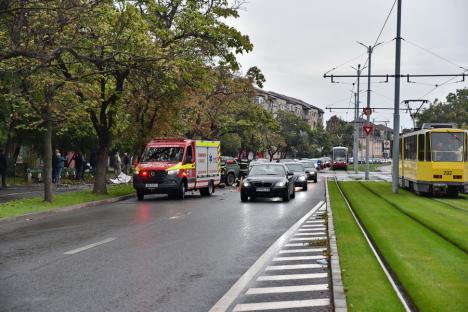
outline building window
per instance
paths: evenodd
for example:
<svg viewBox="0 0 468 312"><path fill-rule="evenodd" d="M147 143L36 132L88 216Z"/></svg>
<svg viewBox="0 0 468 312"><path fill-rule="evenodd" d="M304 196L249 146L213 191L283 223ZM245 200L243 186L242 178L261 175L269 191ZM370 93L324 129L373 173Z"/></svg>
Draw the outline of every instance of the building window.
<svg viewBox="0 0 468 312"><path fill-rule="evenodd" d="M258 104L263 104L265 101L264 97L260 96L256 96L255 99L255 103Z"/></svg>

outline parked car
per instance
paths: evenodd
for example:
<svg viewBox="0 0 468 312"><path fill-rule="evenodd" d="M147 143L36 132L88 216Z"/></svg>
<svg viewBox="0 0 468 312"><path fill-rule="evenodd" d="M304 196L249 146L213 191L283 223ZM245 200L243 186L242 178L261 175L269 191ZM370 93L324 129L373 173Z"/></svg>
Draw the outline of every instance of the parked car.
<svg viewBox="0 0 468 312"><path fill-rule="evenodd" d="M233 185L240 176L240 167L236 160L232 157L228 156L221 156L221 180L226 186L230 186Z"/></svg>
<svg viewBox="0 0 468 312"><path fill-rule="evenodd" d="M292 162L288 163L284 163L288 169L288 171L292 171L294 175L294 185L298 187L302 187L303 191L307 191L308 187L307 182L307 178L308 178L303 165L299 162Z"/></svg>
<svg viewBox="0 0 468 312"><path fill-rule="evenodd" d="M295 197L294 180L293 181L294 174L293 172L289 172L284 164L276 163L259 163L254 165L253 165L248 175L241 185L240 196L242 202L246 202L250 197L250 200L254 200L258 197L264 197L269 198L280 197L286 202Z"/></svg>
<svg viewBox="0 0 468 312"><path fill-rule="evenodd" d="M299 163L303 164L305 171L305 172L307 176L307 180L313 180L315 184L316 182L317 184L317 171L316 166L314 162L310 160L303 160Z"/></svg>

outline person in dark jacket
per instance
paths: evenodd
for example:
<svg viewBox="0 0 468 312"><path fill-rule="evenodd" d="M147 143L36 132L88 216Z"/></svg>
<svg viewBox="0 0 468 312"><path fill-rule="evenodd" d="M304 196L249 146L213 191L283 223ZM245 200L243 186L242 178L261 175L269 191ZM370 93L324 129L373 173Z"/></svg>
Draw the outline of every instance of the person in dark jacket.
<svg viewBox="0 0 468 312"><path fill-rule="evenodd" d="M59 150L57 149L54 157L55 161L54 172L53 179L53 183L60 184L61 172L64 167L64 163L67 159L61 155Z"/></svg>
<svg viewBox="0 0 468 312"><path fill-rule="evenodd" d="M6 182L7 162L7 159L3 149L0 149L0 173L2 181L2 188L6 188L7 187Z"/></svg>
<svg viewBox="0 0 468 312"><path fill-rule="evenodd" d="M76 180L80 180L84 177L82 175L84 163L84 159L82 154L78 152L74 154L73 159L75 162L75 178Z"/></svg>

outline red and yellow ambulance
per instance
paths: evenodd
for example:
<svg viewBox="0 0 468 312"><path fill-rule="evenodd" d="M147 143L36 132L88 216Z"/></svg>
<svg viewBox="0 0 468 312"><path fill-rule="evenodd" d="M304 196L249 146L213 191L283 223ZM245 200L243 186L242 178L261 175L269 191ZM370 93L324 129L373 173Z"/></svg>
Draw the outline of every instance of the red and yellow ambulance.
<svg viewBox="0 0 468 312"><path fill-rule="evenodd" d="M186 191L195 190L199 190L202 196L209 196L215 191L215 187L219 185L220 181L220 141L209 141L195 140L180 138L158 138L148 142L136 166L133 178L133 185L136 190L138 200L143 200L146 194L168 194L176 197L180 199L184 199Z"/></svg>

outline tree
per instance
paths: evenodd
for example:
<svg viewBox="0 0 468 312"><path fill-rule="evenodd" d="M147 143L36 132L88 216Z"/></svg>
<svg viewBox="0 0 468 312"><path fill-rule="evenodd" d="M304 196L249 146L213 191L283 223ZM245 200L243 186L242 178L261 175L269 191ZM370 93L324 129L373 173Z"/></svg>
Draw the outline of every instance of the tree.
<svg viewBox="0 0 468 312"><path fill-rule="evenodd" d="M326 127L326 131L329 137L332 146L344 146L350 148L353 146L353 124L345 121L335 115L331 117L327 122Z"/></svg>
<svg viewBox="0 0 468 312"><path fill-rule="evenodd" d="M276 118L280 126L280 132L285 142L285 144L281 151L282 156L283 158L288 157L309 157L313 153L312 144L313 132L309 124L301 118L290 112L284 111L278 111Z"/></svg>
<svg viewBox="0 0 468 312"><path fill-rule="evenodd" d="M441 102L437 99L427 108L416 114L415 117L418 127L421 127L423 123L456 123L458 127L468 129L468 88L456 90L456 93L449 93L445 102Z"/></svg>

